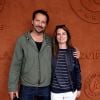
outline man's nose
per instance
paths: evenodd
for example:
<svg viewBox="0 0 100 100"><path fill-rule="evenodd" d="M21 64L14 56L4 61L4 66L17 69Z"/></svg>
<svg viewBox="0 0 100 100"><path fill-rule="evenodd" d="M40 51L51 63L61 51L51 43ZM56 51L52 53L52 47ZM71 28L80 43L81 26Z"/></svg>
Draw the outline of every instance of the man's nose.
<svg viewBox="0 0 100 100"><path fill-rule="evenodd" d="M42 24L43 23L39 22L39 26L42 26Z"/></svg>

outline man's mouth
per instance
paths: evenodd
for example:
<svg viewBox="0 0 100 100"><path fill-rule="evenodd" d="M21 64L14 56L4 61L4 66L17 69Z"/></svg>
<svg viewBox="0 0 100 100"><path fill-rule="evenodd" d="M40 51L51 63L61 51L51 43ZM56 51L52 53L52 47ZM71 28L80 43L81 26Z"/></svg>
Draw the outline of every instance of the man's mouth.
<svg viewBox="0 0 100 100"><path fill-rule="evenodd" d="M44 28L40 26L36 26L37 28L42 29Z"/></svg>

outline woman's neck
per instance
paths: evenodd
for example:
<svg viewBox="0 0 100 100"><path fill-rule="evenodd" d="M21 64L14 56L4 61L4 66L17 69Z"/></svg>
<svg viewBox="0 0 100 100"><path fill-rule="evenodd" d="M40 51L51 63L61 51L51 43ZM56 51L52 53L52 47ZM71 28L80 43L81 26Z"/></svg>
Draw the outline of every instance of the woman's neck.
<svg viewBox="0 0 100 100"><path fill-rule="evenodd" d="M59 44L59 49L67 49L67 45L65 44Z"/></svg>

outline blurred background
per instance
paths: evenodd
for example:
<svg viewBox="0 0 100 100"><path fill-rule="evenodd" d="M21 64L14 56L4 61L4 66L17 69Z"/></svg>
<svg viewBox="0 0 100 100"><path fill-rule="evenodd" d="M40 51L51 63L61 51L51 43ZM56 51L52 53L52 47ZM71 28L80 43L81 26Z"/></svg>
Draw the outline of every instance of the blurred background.
<svg viewBox="0 0 100 100"><path fill-rule="evenodd" d="M17 38L22 34L25 32L29 31L32 27L31 21L32 21L32 12L38 9L43 9L47 11L50 17L50 22L46 30L49 35L53 36L54 29L57 24L66 24L69 29L71 33L73 45L80 50L81 54L80 60L82 77L82 91L81 96L77 99L80 100L100 100L100 0L0 0L0 100L11 100L9 99L8 90L8 78L9 70L13 52Z"/></svg>

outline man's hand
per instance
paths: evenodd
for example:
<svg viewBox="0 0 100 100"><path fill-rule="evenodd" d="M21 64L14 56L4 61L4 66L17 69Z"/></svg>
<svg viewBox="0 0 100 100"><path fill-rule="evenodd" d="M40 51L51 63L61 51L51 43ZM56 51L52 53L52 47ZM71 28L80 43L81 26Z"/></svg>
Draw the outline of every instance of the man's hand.
<svg viewBox="0 0 100 100"><path fill-rule="evenodd" d="M76 47L76 51L74 53L73 51L73 56L77 58L78 60L80 57L80 52Z"/></svg>
<svg viewBox="0 0 100 100"><path fill-rule="evenodd" d="M12 100L14 100L12 99L16 96L18 98L19 98L18 91L14 92L9 92L10 98Z"/></svg>

